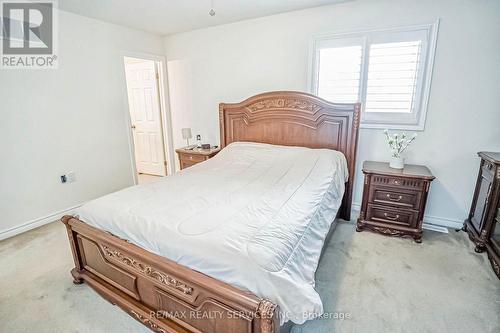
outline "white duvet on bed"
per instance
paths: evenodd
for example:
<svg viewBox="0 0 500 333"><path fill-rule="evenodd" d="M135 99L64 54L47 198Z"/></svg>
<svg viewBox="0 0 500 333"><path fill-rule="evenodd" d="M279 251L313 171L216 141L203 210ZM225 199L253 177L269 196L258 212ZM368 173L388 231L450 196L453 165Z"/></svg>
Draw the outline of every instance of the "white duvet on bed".
<svg viewBox="0 0 500 333"><path fill-rule="evenodd" d="M312 315L320 315L323 310L321 299L315 289L315 272L326 235L340 205L347 176L347 165L343 153L326 149L313 149L241 142L229 145L213 158L151 184L135 186L107 195L83 205L78 212L79 218L86 223L108 231L141 247L193 269L277 303L280 307L283 322L290 320L301 324Z"/></svg>

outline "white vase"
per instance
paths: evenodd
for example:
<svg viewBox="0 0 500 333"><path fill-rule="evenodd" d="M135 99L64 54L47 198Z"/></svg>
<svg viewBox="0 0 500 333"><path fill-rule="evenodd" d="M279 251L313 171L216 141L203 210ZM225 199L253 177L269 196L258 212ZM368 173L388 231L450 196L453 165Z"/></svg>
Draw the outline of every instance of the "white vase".
<svg viewBox="0 0 500 333"><path fill-rule="evenodd" d="M403 169L404 167L404 158L400 156L401 157L391 157L391 159L389 165L391 168L398 169Z"/></svg>

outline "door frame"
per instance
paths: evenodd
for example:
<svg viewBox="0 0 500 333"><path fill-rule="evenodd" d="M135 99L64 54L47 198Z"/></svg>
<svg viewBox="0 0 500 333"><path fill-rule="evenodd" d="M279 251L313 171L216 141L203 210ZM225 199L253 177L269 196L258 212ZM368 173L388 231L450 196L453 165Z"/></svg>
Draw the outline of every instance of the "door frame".
<svg viewBox="0 0 500 333"><path fill-rule="evenodd" d="M160 110L162 122L163 142L163 148L167 164L166 168L167 176L175 172L175 162L173 145L172 126L172 120L170 108L170 103L168 91L168 87L167 64L165 56L131 51L122 51L120 55L121 57L121 64L123 71L124 101L126 116L127 135L133 182L136 186L138 183L138 174L136 165L135 150L132 129L132 123L130 114L126 76L125 57L135 58L155 61L159 66L158 70L159 78L159 87L158 87L160 102Z"/></svg>

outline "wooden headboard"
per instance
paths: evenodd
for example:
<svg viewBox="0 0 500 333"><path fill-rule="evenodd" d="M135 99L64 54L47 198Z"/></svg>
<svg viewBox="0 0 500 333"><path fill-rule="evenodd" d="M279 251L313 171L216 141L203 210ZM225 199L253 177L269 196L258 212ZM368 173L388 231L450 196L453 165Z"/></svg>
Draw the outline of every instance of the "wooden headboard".
<svg viewBox="0 0 500 333"><path fill-rule="evenodd" d="M249 98L239 103L221 103L219 107L221 147L237 141L246 141L293 146L300 146L312 148L328 148L342 152L347 160L349 172L349 178L341 207L338 216L349 221L351 207L360 114L360 103L340 104L332 103L307 93L291 91L278 91L263 93Z"/></svg>

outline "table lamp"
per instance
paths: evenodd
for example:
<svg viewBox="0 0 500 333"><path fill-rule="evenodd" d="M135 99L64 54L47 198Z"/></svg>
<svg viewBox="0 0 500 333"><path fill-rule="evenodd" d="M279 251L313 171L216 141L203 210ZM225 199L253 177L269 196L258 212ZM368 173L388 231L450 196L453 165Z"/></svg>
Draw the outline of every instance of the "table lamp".
<svg viewBox="0 0 500 333"><path fill-rule="evenodd" d="M182 137L187 141L187 145L189 148L189 139L193 138L192 137L191 128L183 128L181 129L182 133Z"/></svg>

